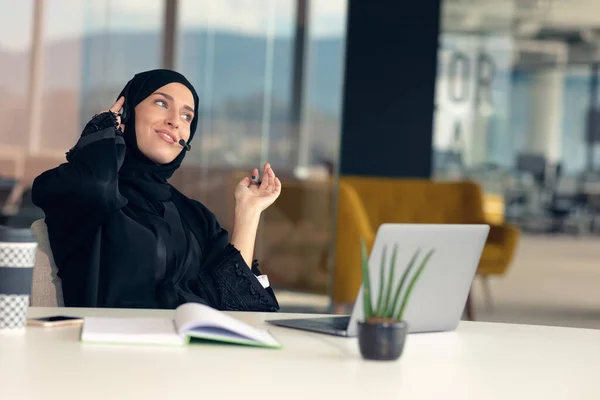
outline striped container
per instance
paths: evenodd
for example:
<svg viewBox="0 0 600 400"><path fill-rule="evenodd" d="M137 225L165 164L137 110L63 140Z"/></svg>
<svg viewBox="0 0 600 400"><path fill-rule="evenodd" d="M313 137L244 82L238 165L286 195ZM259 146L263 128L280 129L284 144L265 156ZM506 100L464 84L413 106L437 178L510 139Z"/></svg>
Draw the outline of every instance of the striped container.
<svg viewBox="0 0 600 400"><path fill-rule="evenodd" d="M34 267L37 242L33 232L29 229L20 229L0 226L0 333L24 330L31 291L33 267Z"/></svg>

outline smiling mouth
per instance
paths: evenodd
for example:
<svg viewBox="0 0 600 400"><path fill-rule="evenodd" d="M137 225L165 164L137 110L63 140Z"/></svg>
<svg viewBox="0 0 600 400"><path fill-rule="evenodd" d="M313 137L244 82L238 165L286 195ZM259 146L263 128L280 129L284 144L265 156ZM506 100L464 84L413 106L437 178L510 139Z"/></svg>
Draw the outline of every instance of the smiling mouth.
<svg viewBox="0 0 600 400"><path fill-rule="evenodd" d="M176 141L174 137L165 132L161 131L156 131L159 136L160 137L165 141L169 143L176 143Z"/></svg>

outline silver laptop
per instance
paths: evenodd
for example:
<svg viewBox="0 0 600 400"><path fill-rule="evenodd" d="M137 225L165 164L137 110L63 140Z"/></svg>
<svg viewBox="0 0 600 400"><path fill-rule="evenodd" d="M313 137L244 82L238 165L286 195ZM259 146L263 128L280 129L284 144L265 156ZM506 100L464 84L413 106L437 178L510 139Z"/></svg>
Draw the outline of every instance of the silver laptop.
<svg viewBox="0 0 600 400"><path fill-rule="evenodd" d="M487 224L382 224L378 229L372 251L369 256L369 265L372 299L375 304L378 297L382 251L387 244L387 254L386 277L394 243L399 244L394 276L399 281L411 257L418 248L422 249L418 262L431 248L435 251L414 287L411 297L405 309L403 319L408 322L410 333L424 332L449 331L456 328L461 318L475 273L490 229ZM338 316L271 320L265 321L273 325L341 336L353 337L357 336L357 322L363 318L362 284L350 316Z"/></svg>

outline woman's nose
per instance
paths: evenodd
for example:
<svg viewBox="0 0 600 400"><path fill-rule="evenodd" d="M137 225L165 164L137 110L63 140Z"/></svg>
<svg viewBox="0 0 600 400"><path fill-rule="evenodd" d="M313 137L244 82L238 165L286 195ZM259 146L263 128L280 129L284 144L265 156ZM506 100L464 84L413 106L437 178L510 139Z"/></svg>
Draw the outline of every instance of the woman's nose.
<svg viewBox="0 0 600 400"><path fill-rule="evenodd" d="M171 119L167 119L166 124L174 128L178 128L179 124L177 120L175 119L169 118Z"/></svg>

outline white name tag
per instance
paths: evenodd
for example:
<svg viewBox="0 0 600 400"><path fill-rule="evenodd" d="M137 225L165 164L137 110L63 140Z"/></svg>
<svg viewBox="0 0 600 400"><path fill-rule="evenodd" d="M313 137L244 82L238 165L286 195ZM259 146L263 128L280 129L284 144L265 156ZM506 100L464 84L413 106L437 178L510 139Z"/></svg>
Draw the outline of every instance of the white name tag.
<svg viewBox="0 0 600 400"><path fill-rule="evenodd" d="M270 286L269 280L267 275L259 275L261 276L257 276L257 278L263 287L264 288L266 288Z"/></svg>

